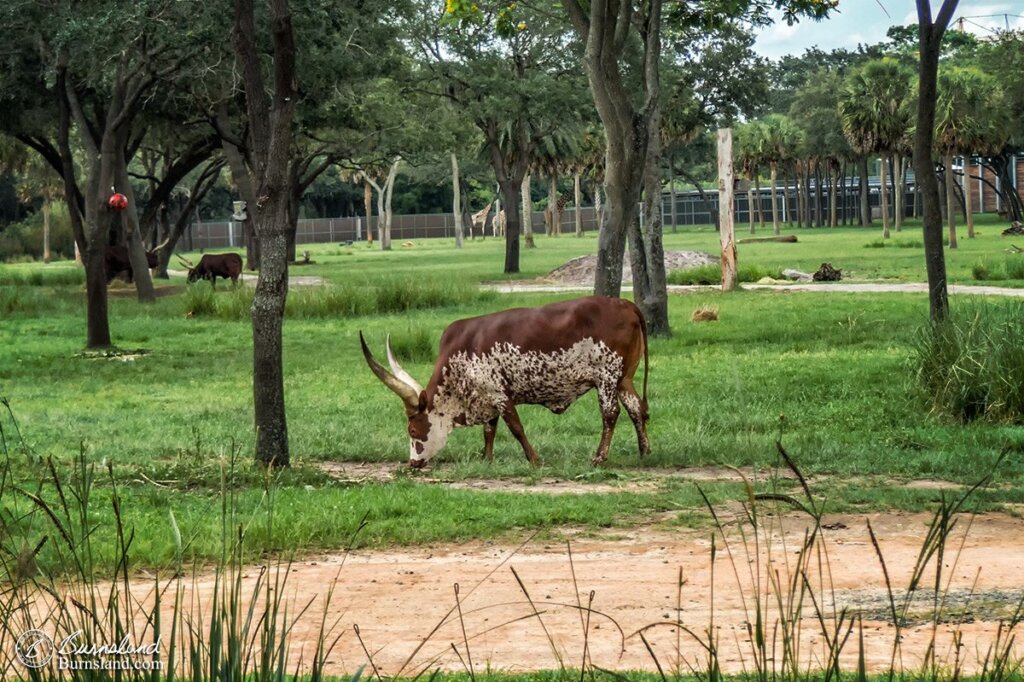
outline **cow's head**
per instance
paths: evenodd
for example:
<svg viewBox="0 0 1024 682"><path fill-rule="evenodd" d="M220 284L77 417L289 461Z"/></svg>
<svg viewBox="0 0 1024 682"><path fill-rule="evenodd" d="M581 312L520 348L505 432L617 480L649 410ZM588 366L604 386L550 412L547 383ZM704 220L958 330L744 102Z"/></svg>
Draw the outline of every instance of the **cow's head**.
<svg viewBox="0 0 1024 682"><path fill-rule="evenodd" d="M154 269L158 267L159 263L158 256L155 250L145 252L149 269Z"/></svg>
<svg viewBox="0 0 1024 682"><path fill-rule="evenodd" d="M200 277L197 266L190 261L179 255L177 257L179 261L187 270L187 283L193 283L199 279Z"/></svg>
<svg viewBox="0 0 1024 682"><path fill-rule="evenodd" d="M376 361L366 344L360 331L360 340L364 357L371 370L384 384L402 399L408 419L408 431L410 439L410 465L417 468L424 466L444 445L452 429L452 424L447 420L441 419L432 409L428 402L426 393L420 386L397 362L390 345L390 334L387 339L386 347L388 360L391 367L390 372Z"/></svg>

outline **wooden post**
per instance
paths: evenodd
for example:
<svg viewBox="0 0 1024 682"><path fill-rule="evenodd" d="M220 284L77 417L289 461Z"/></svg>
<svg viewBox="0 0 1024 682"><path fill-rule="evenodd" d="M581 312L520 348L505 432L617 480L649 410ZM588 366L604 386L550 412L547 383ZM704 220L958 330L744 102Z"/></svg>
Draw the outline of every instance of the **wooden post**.
<svg viewBox="0 0 1024 682"><path fill-rule="evenodd" d="M718 159L720 234L721 249L722 291L730 291L736 287L737 279L737 251L734 230L735 207L734 202L734 178L732 152L732 128L718 129L717 141Z"/></svg>

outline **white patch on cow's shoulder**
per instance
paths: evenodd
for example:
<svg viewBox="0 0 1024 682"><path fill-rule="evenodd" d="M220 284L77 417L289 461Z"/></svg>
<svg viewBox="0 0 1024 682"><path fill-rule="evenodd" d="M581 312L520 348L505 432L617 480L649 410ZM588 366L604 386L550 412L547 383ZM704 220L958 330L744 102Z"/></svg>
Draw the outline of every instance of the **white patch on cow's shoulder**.
<svg viewBox="0 0 1024 682"><path fill-rule="evenodd" d="M624 359L604 343L588 336L567 348L550 352L524 351L512 343L497 343L482 355L459 352L449 357L433 401L434 411L466 425L481 424L501 414L508 404L541 404L556 412L562 412L591 388L598 388L604 405L607 396L615 397L623 370Z"/></svg>

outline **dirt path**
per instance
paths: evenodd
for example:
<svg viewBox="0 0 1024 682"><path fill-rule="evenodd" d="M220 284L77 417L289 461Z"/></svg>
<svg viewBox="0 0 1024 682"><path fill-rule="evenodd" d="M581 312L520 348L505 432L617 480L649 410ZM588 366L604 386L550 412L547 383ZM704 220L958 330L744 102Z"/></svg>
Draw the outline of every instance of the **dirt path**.
<svg viewBox="0 0 1024 682"><path fill-rule="evenodd" d="M382 675L414 674L425 668L463 669L451 644L467 655L454 597L456 583L474 668L511 671L558 668L560 658L568 666L579 667L586 646L578 603L593 601L586 647L592 663L603 668L655 670L655 665L637 631L649 625L674 620L678 597L682 622L703 637L710 620L710 531L663 532L641 527L615 531L612 539L578 536L571 540L571 561L564 541L527 541L520 548L481 541L408 550L356 551L346 556L327 556L293 565L286 592L295 604L314 603L293 632L291 658L310 660L327 588L335 586L328 622L338 617L337 634L342 634L328 664L328 673L351 672L367 660L354 625ZM947 621L938 627L938 660L952 667L951 633L957 628L963 636L962 658L972 671L994 637L998 620L1008 618L1024 589L1024 521L1004 515L959 518L958 530L949 548L963 548L958 557L945 556L944 580L949 579ZM836 605L863 613L868 670L880 671L888 665L895 630L886 621L889 606L884 580L865 525L870 518L895 586L906 585L930 518L923 514L838 515L827 519L826 545ZM752 622L752 564L733 532L734 565L719 539L714 571L714 627L718 637L723 671L735 673L753 665L746 623ZM796 516L783 519L784 533L774 529L770 558L762 543L762 572L768 564L786 580L807 523ZM917 667L932 630L925 621L931 601L921 597L910 610L910 626L903 636L904 666ZM824 659L822 633L807 600L801 625L802 659L819 668ZM664 667L675 666L676 637L673 628L658 625L645 634ZM686 635L680 641L682 656L693 665L702 665L702 648ZM815 567L810 576L818 602L830 609L833 602ZM858 636L855 630L842 657L848 671L856 666ZM772 606L767 621L768 633L775 633L778 609ZM200 580L199 593L208 597L213 582ZM746 611L737 587L737 572L747 600ZM685 583L677 598L677 580L681 574Z"/></svg>
<svg viewBox="0 0 1024 682"><path fill-rule="evenodd" d="M927 293L928 289L926 283L907 283L852 282L848 283L818 283L768 284L746 283L738 285L744 289L795 292L890 293ZM492 283L482 285L484 289L504 293L533 293L588 292L593 290L592 285L555 284L528 282ZM1003 296L1024 298L1024 289L978 285L949 285L948 289L951 294L994 296ZM679 294L721 290L718 285L668 285L668 292ZM632 291L632 287L624 284L623 291Z"/></svg>

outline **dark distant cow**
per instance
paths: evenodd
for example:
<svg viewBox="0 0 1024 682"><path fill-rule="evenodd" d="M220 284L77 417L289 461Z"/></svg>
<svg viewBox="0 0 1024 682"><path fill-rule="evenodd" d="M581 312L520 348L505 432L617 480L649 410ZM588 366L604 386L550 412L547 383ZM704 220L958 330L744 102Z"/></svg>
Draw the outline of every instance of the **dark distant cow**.
<svg viewBox="0 0 1024 682"><path fill-rule="evenodd" d="M198 264L194 265L189 261L179 256L179 260L188 268L187 282L192 283L200 279L205 279L210 281L214 288L218 277L232 280L233 285L237 285L238 280L242 270L242 259L237 253L224 253L222 254L206 254L202 256Z"/></svg>
<svg viewBox="0 0 1024 682"><path fill-rule="evenodd" d="M397 363L388 340L386 346L391 373L375 360L360 333L363 355L376 377L402 398L409 421L410 466L421 467L442 448L453 428L484 424L485 456L490 460L498 418L503 418L532 464L540 465L539 456L527 440L516 409L516 404L539 404L559 415L588 390L597 388L604 429L593 463L600 464L606 459L622 403L634 423L641 456L650 451L646 428L649 410L646 397L648 352L646 326L641 312L633 303L622 299L594 296L532 308L520 308L454 322L444 331L434 372L425 390ZM646 366L642 397L637 393L632 380L642 357Z"/></svg>
<svg viewBox="0 0 1024 682"><path fill-rule="evenodd" d="M129 255L128 247L123 245L106 246L105 257L106 276L108 285L117 277L124 274L128 283L133 283L133 271ZM147 263L150 269L158 267L158 257L154 251L146 251Z"/></svg>

